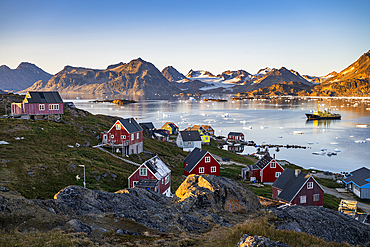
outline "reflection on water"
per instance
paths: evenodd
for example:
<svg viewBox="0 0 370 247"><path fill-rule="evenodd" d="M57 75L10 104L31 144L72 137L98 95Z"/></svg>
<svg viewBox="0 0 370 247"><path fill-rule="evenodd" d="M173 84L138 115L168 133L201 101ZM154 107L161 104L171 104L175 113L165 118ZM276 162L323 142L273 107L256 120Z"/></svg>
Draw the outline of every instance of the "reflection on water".
<svg viewBox="0 0 370 247"><path fill-rule="evenodd" d="M196 124L210 124L215 130L216 135L226 136L228 132L234 131L243 132L246 140L252 140L258 144L293 145L306 146L308 149L291 149L281 148L279 152L274 149L270 149L270 153L276 153L276 159L284 159L306 168L315 167L323 170L340 171L350 171L362 166L369 166L370 150L370 141L365 140L370 137L370 128L360 128L355 126L370 125L370 99L317 99L287 98L259 99L251 99L236 101L229 98L228 102L206 102L201 100L209 96L195 97L191 99L187 98L173 98L169 100L138 100L138 103L121 106L108 103L90 103L86 95L80 95L78 100L74 98L66 100L73 101L78 108L84 109L94 114L101 114L117 116L122 118L133 117L137 118L139 122L152 122L159 129L167 120L176 123L181 130ZM328 108L333 112L343 115L341 120L322 120L306 121L305 113L316 109L318 105L322 109ZM334 152L334 148L342 151L337 155L331 156L311 155L315 152L319 152L322 148L326 148L330 152ZM255 148L246 146L242 152L246 154L255 152ZM366 142L357 142L362 139Z"/></svg>

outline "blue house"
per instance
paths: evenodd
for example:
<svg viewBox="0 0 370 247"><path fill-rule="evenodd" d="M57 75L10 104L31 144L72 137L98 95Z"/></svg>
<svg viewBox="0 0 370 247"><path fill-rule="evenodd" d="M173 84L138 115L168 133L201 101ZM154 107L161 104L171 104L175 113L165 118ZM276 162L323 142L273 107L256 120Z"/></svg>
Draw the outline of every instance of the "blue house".
<svg viewBox="0 0 370 247"><path fill-rule="evenodd" d="M370 170L365 167L362 167L350 173L351 174L342 181L346 184L346 188L357 196L361 199L370 199Z"/></svg>

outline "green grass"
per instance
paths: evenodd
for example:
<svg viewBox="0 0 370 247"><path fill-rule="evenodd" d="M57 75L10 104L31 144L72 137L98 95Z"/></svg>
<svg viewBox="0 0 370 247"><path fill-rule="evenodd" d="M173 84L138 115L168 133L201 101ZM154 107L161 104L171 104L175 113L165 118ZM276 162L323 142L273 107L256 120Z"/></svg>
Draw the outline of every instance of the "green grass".
<svg viewBox="0 0 370 247"><path fill-rule="evenodd" d="M260 196L267 198L272 199L272 186L270 185L264 185L264 187L257 187L252 185L252 183L248 183L248 188L257 195Z"/></svg>
<svg viewBox="0 0 370 247"><path fill-rule="evenodd" d="M339 188L343 187L343 185L336 183L337 182L331 179L316 178L315 176L315 180L321 185L326 186L326 187L336 189L334 188Z"/></svg>

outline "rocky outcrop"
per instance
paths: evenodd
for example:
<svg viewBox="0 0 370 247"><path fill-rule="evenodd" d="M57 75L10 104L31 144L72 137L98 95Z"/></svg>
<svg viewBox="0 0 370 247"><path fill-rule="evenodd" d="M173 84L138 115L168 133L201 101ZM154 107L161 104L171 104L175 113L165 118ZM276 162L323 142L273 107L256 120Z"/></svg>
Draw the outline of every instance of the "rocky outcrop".
<svg viewBox="0 0 370 247"><path fill-rule="evenodd" d="M259 200L255 194L249 190L246 186L231 179L209 175L193 175L188 176L184 182L180 186L177 190L171 202L177 205L175 206L187 210L206 210L215 213L224 211L235 212L246 210L255 210L260 208Z"/></svg>
<svg viewBox="0 0 370 247"><path fill-rule="evenodd" d="M15 91L22 90L30 86L37 81L40 80L48 81L52 76L52 75L44 71L32 63L23 62L15 69L11 69L5 65L0 66L0 88L3 90Z"/></svg>
<svg viewBox="0 0 370 247"><path fill-rule="evenodd" d="M271 209L272 213L278 218L278 221L274 223L278 230L290 230L307 233L307 234L322 238L329 242L334 241L339 243L346 242L352 245L364 245L370 242L370 227L340 212L321 207L307 206L293 206L283 209Z"/></svg>
<svg viewBox="0 0 370 247"><path fill-rule="evenodd" d="M289 247L289 245L285 243L278 241L272 241L268 238L263 236L250 236L246 234L244 234L237 245L239 247Z"/></svg>

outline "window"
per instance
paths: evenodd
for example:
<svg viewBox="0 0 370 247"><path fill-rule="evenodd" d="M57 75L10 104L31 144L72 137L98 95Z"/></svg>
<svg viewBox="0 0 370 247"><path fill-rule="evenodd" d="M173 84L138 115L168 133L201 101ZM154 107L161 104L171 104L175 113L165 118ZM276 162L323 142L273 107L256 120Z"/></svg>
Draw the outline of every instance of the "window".
<svg viewBox="0 0 370 247"><path fill-rule="evenodd" d="M211 160L209 156L205 157L205 163L209 163Z"/></svg>
<svg viewBox="0 0 370 247"><path fill-rule="evenodd" d="M313 189L313 182L308 182L307 185L307 189Z"/></svg>
<svg viewBox="0 0 370 247"><path fill-rule="evenodd" d="M276 172L275 175L276 179L277 178L281 175L281 172Z"/></svg>
<svg viewBox="0 0 370 247"><path fill-rule="evenodd" d="M199 173L204 173L204 167L199 167Z"/></svg>
<svg viewBox="0 0 370 247"><path fill-rule="evenodd" d="M121 139L126 139L126 136L125 135L121 135Z"/></svg>
<svg viewBox="0 0 370 247"><path fill-rule="evenodd" d="M139 139L139 135L140 136L138 131L137 135L137 139Z"/></svg>
<svg viewBox="0 0 370 247"><path fill-rule="evenodd" d="M121 125L120 124L116 124L116 130L121 130Z"/></svg>
<svg viewBox="0 0 370 247"><path fill-rule="evenodd" d="M147 176L147 168L143 167L141 168L140 169L140 176Z"/></svg>
<svg viewBox="0 0 370 247"><path fill-rule="evenodd" d="M114 135L111 135L111 139L114 139Z"/></svg>
<svg viewBox="0 0 370 247"><path fill-rule="evenodd" d="M134 140L134 134L131 135L131 140Z"/></svg>
<svg viewBox="0 0 370 247"><path fill-rule="evenodd" d="M313 197L313 201L319 201L319 194L314 194Z"/></svg>
<svg viewBox="0 0 370 247"><path fill-rule="evenodd" d="M270 164L270 168L276 168L276 164L277 163L273 162Z"/></svg>
<svg viewBox="0 0 370 247"><path fill-rule="evenodd" d="M168 184L170 180L170 175L168 175L165 179L165 184Z"/></svg>
<svg viewBox="0 0 370 247"><path fill-rule="evenodd" d="M44 104L40 104L39 106L39 110L42 111L46 110L45 109L45 105Z"/></svg>
<svg viewBox="0 0 370 247"><path fill-rule="evenodd" d="M211 173L217 172L216 171L216 166L212 166L211 169Z"/></svg>
<svg viewBox="0 0 370 247"><path fill-rule="evenodd" d="M186 143L188 144L186 145L191 146L192 144L192 142L190 141Z"/></svg>
<svg viewBox="0 0 370 247"><path fill-rule="evenodd" d="M306 195L302 196L300 196L300 203L302 204L306 203Z"/></svg>
<svg viewBox="0 0 370 247"><path fill-rule="evenodd" d="M49 104L49 110L59 110L59 105L57 104Z"/></svg>
<svg viewBox="0 0 370 247"><path fill-rule="evenodd" d="M139 181L133 181L133 189L135 187L138 182Z"/></svg>

